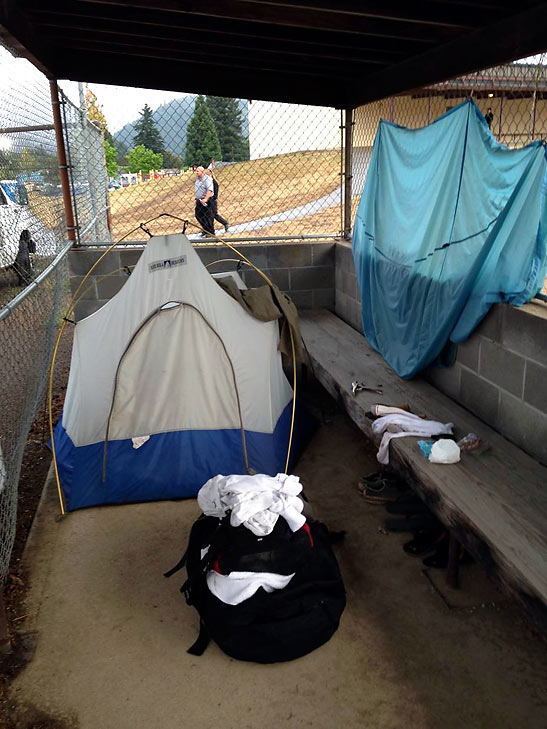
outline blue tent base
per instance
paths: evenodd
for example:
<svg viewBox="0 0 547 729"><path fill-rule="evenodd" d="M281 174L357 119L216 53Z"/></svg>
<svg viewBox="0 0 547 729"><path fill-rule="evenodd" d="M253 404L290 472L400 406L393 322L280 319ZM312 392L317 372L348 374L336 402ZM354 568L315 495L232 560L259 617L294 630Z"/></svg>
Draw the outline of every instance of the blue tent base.
<svg viewBox="0 0 547 729"><path fill-rule="evenodd" d="M245 474L240 429L181 431L152 435L148 441L138 449L133 448L132 440L110 441L107 448L106 479L102 480L104 454L104 442L76 447L64 429L61 418L55 429L55 445L59 474L67 511L98 505L132 503L195 497L202 485L210 478L218 474ZM272 434L245 431L249 465L255 471L273 476L285 470L292 406L292 401L284 410ZM298 403L290 462L294 463L316 427L316 422Z"/></svg>

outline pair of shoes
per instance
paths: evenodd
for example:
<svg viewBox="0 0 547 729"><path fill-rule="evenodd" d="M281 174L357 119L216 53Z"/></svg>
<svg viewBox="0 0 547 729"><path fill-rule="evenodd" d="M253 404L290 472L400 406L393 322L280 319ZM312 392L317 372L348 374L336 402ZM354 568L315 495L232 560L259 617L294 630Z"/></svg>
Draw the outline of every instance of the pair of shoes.
<svg viewBox="0 0 547 729"><path fill-rule="evenodd" d="M403 545L403 550L408 554L415 556L420 556L431 552L439 547L442 541L447 538L447 532L441 525L431 528L421 529L415 534L413 539Z"/></svg>
<svg viewBox="0 0 547 729"><path fill-rule="evenodd" d="M398 515L402 515L406 516L423 513L429 513L429 509L426 505L420 498L409 495L410 496L402 496L394 502L386 503L386 511L391 514Z"/></svg>
<svg viewBox="0 0 547 729"><path fill-rule="evenodd" d="M384 504L395 501L401 496L402 490L407 487L394 475L384 471L380 471L362 477L358 483L358 489L361 493L364 499L369 503Z"/></svg>
<svg viewBox="0 0 547 729"><path fill-rule="evenodd" d="M428 513L419 513L392 519L386 519L385 524L385 529L394 532L404 532L402 531L414 532L423 529L434 529L439 523L434 514Z"/></svg>
<svg viewBox="0 0 547 729"><path fill-rule="evenodd" d="M229 223L227 222L224 227L226 233L229 232Z"/></svg>
<svg viewBox="0 0 547 729"><path fill-rule="evenodd" d="M434 553L423 559L422 562L426 567L442 569L447 567L449 558L449 544L448 533L445 539L441 540ZM460 545L458 556L458 564L470 564L473 560L470 554Z"/></svg>

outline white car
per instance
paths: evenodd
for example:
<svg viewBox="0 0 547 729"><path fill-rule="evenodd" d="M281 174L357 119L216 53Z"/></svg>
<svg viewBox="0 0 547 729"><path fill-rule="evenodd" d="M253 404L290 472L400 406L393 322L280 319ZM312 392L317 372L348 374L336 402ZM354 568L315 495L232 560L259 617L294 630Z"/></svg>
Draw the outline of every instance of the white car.
<svg viewBox="0 0 547 729"><path fill-rule="evenodd" d="M32 278L32 254L36 253L38 243L39 253L51 253L55 248L55 238L52 232L48 230L40 220L30 212L28 205L28 199L25 187L14 180L0 180L0 269L11 269L15 271L20 285L29 283Z"/></svg>

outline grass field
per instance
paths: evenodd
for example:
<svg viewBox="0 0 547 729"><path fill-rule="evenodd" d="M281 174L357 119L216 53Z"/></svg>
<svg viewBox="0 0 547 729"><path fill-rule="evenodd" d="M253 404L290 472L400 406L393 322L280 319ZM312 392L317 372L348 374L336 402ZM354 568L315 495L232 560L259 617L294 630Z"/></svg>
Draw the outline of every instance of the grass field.
<svg viewBox="0 0 547 729"><path fill-rule="evenodd" d="M317 199L337 189L340 184L340 157L338 149L314 152L302 152L230 165L217 169L216 174L220 184L219 197L219 211L233 225L253 220L284 211ZM114 241L123 236L142 222L163 212L170 213L194 222L194 174L185 174L181 176L151 181L110 193L111 209ZM151 225L151 232L162 233L175 232L181 230L181 223L164 218ZM293 222L293 232L301 234L304 230L303 220ZM140 231L129 237L136 240L147 236Z"/></svg>

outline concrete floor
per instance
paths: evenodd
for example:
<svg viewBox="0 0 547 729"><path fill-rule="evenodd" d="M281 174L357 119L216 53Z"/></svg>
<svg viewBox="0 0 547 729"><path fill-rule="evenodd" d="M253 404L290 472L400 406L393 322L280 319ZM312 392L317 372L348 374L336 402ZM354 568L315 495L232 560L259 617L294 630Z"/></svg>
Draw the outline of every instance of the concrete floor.
<svg viewBox="0 0 547 729"><path fill-rule="evenodd" d="M355 488L359 475L378 469L373 452L347 418L339 413L331 424L322 426L297 467L316 514L334 529L347 529L348 536L337 552L347 588L348 604L340 628L330 642L312 654L291 663L265 666L238 662L227 657L212 643L200 659L185 653L197 635L197 613L186 605L178 591L182 573L166 581L161 573L175 563L184 549L189 527L199 512L195 501L157 503L91 509L71 514L58 524L54 489L49 488L25 557L32 574L25 630L37 631L36 656L12 686L13 709L24 713L31 706L80 729L257 729L311 727L318 729L541 729L547 725L545 644L527 628L518 609L503 602L491 606L491 589L474 565L463 570L464 591L457 598L467 609L450 610L422 573L421 561L405 555L400 546L410 536L379 532L386 511L366 503Z"/></svg>

